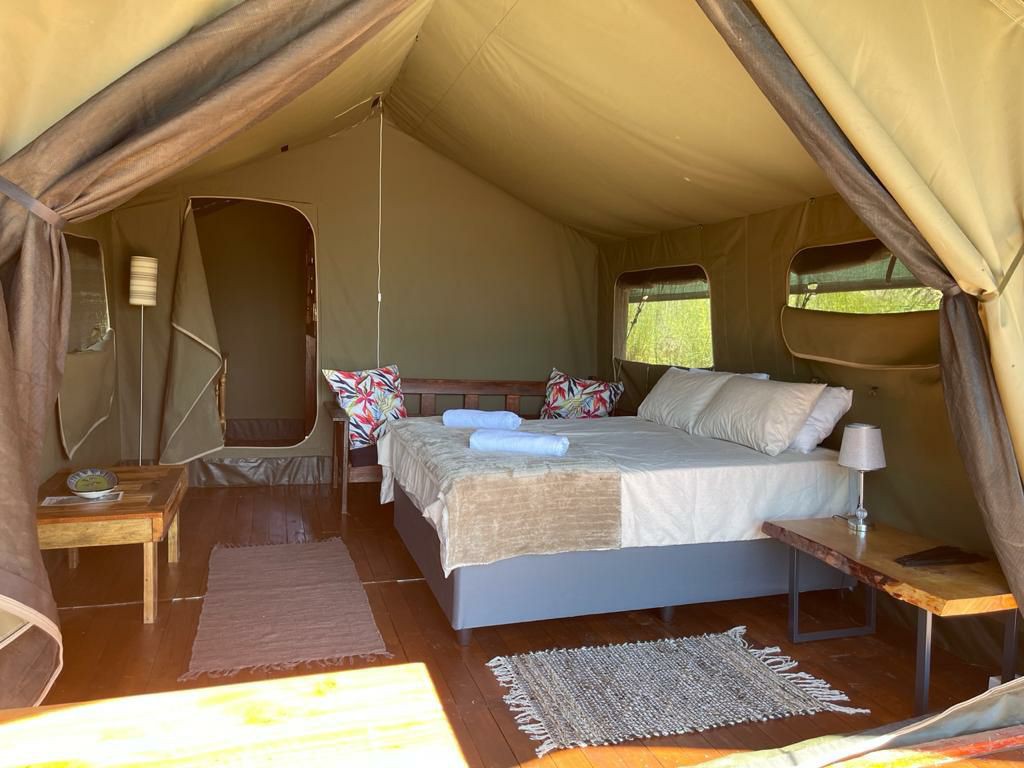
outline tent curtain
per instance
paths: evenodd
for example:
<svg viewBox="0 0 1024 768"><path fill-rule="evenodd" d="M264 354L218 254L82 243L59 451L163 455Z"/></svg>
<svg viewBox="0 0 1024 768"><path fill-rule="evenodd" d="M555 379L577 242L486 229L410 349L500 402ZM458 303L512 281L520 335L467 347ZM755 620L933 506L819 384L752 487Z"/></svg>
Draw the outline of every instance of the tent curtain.
<svg viewBox="0 0 1024 768"><path fill-rule="evenodd" d="M814 0L753 0L768 27L865 162L918 229L964 292L979 298L981 317L991 349L992 366L1017 452L1018 467L1024 468L1024 272L1019 268L1024 257L1024 108L1020 80L1024 34L1024 0L859 0L823 15Z"/></svg>
<svg viewBox="0 0 1024 768"><path fill-rule="evenodd" d="M270 114L329 74L408 6L410 0L247 0L145 61L91 98L0 166L0 278L4 299L0 316L0 483L5 489L0 501L0 611L32 625L0 649L0 708L39 703L60 670L62 644L55 605L38 547L34 509L45 423L54 406L64 368L70 309L69 257L61 229L64 223L98 216L182 168Z"/></svg>
<svg viewBox="0 0 1024 768"><path fill-rule="evenodd" d="M964 266L943 252L941 260L922 232L929 231L916 225L880 181L885 168L868 164L849 139L817 94L757 13L743 0L697 0L704 11L756 83L854 211L921 282L944 293L940 309L940 343L944 392L953 432L996 554L1018 601L1024 601L1024 495L1018 463L979 312L978 299L963 290L950 272ZM884 57L891 69L904 55L912 55L915 47L898 45L887 48ZM756 0L758 9L770 20L767 5L782 14L786 1ZM893 9L904 9L904 3L874 7L873 27ZM918 117L932 126L952 117L947 114L925 112ZM797 61L809 67L823 66L824 54ZM848 4L868 14L871 2ZM1020 169L1008 164L999 168L999 173L1017 173ZM962 3L974 10L987 4L981 0ZM923 85L923 80L905 92L897 88L902 97ZM829 14L829 23L849 30ZM1024 390L1018 389L1012 396L1024 398ZM986 126L1000 115L986 116ZM928 185L919 179L919 186L927 191ZM848 39L861 40L859 35L848 35Z"/></svg>
<svg viewBox="0 0 1024 768"><path fill-rule="evenodd" d="M162 424L160 464L185 463L224 447L224 436L221 431L215 385L223 363L193 211L188 208L183 224L171 319L172 336Z"/></svg>

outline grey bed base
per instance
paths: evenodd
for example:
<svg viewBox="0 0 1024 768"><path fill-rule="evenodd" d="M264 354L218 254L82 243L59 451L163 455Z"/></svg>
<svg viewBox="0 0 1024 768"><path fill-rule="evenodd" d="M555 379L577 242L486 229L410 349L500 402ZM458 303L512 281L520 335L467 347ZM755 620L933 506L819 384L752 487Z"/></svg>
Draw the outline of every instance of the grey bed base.
<svg viewBox="0 0 1024 768"><path fill-rule="evenodd" d="M659 608L667 618L674 606L787 593L788 589L788 555L786 546L773 539L520 556L488 564L456 568L447 579L440 565L439 542L435 530L399 485L395 483L394 526L420 569L462 644L468 644L472 628L603 613ZM842 587L841 574L818 561L806 559L801 571L801 590Z"/></svg>

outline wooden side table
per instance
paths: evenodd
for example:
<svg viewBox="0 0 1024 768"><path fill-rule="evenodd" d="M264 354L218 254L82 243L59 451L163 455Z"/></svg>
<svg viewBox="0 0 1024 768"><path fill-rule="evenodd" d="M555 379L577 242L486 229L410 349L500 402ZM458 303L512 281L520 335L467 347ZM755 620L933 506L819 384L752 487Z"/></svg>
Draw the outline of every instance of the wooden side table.
<svg viewBox="0 0 1024 768"><path fill-rule="evenodd" d="M47 480L39 489L37 512L37 531L41 549L69 549L69 567L77 567L77 547L129 544L143 544L143 622L149 624L156 620L158 587L157 544L166 537L168 542L168 561L177 563L180 557L179 508L188 486L186 467L179 465L161 466L123 466L110 468L119 478L118 490L123 491L123 498L117 502L85 501L73 505L52 507L40 505L46 497L71 495L65 483L70 472L59 472Z"/></svg>
<svg viewBox="0 0 1024 768"><path fill-rule="evenodd" d="M917 608L917 642L915 696L915 714L925 714L928 709L933 623L934 617L952 617L1002 613L1005 619L1002 677L1004 682L1014 679L1016 669L1018 606L997 563L991 560L976 563L937 566L905 567L896 562L897 558L939 546L938 542L884 525L877 525L864 536L852 532L844 520L831 518L764 522L762 532L790 546L789 611L789 636L793 643L832 638L860 636L874 631L876 589ZM799 629L799 571L801 554L809 555L853 577L869 587L865 625L848 629L803 633Z"/></svg>

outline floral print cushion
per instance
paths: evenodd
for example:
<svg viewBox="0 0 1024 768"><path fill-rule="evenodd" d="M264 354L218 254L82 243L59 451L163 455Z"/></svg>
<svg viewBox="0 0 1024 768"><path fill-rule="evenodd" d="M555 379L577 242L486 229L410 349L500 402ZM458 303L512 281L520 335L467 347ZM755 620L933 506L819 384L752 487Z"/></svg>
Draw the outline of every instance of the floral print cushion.
<svg viewBox="0 0 1024 768"><path fill-rule="evenodd" d="M605 417L610 415L623 391L624 385L620 382L613 383L594 380L575 378L553 367L546 389L546 399L539 415L543 419L592 418Z"/></svg>
<svg viewBox="0 0 1024 768"><path fill-rule="evenodd" d="M398 366L394 365L383 368L351 372L328 369L323 369L323 373L336 396L339 404L349 415L349 429L350 447L354 449L374 445L386 430L388 421L407 417L407 411L405 407Z"/></svg>

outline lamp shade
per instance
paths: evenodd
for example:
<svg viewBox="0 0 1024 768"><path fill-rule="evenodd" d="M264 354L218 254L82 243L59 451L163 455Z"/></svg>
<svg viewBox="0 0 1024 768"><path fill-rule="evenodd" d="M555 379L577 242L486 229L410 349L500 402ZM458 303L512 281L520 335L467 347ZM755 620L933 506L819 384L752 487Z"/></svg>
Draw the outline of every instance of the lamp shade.
<svg viewBox="0 0 1024 768"><path fill-rule="evenodd" d="M884 468L886 464L881 431L880 427L859 423L847 425L844 432L838 461L839 465L849 468L862 471L869 471Z"/></svg>
<svg viewBox="0 0 1024 768"><path fill-rule="evenodd" d="M130 264L129 304L135 306L155 306L157 297L158 258L132 255Z"/></svg>

